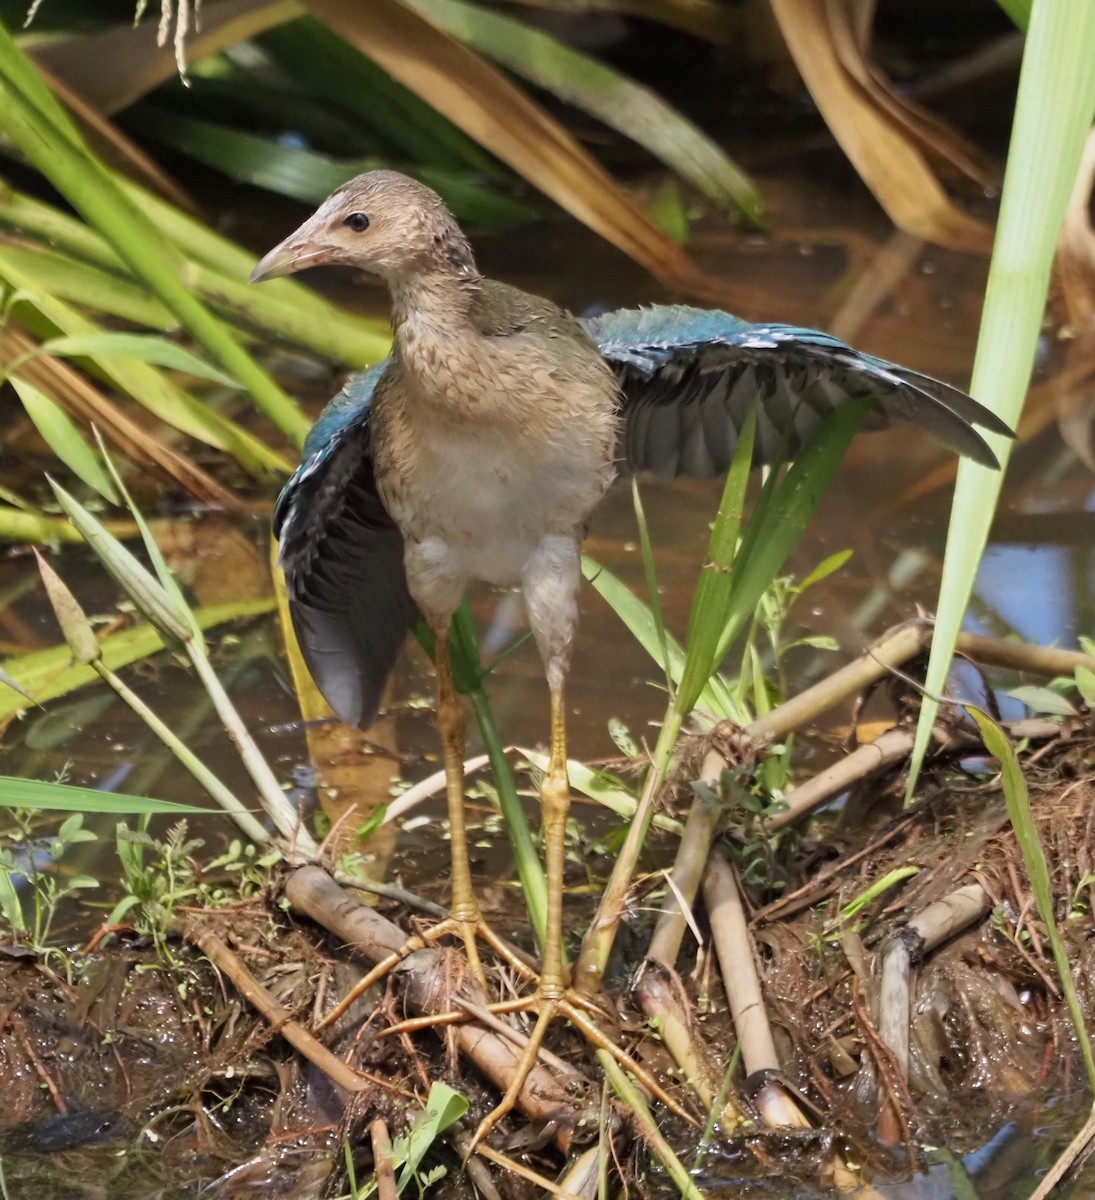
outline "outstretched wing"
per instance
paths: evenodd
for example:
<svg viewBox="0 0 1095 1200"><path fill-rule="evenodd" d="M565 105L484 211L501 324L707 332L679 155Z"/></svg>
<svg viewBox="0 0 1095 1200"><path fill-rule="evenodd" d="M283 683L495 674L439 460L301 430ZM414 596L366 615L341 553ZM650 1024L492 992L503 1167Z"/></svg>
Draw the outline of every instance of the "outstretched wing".
<svg viewBox="0 0 1095 1200"><path fill-rule="evenodd" d="M754 325L722 312L682 306L655 306L639 310L618 310L582 322L617 373L624 399L619 457L632 469L649 471L664 478L716 476L727 471L750 403L758 401L755 461L759 464L794 455L833 409L851 400L869 399L875 402L865 427L881 428L892 419L909 421L929 431L959 453L987 465L998 466L996 458L976 427L1011 436L1011 430L994 414L955 387L856 350L824 333L783 324Z"/></svg>
<svg viewBox="0 0 1095 1200"><path fill-rule="evenodd" d="M386 362L352 378L326 409L305 443L305 459L283 489L275 510L274 531L279 540L279 560L284 569L293 624L305 661L325 698L342 721L365 728L374 721L385 684L408 632L419 615L406 587L402 537L384 507L375 484L370 429L370 411L373 392Z"/></svg>

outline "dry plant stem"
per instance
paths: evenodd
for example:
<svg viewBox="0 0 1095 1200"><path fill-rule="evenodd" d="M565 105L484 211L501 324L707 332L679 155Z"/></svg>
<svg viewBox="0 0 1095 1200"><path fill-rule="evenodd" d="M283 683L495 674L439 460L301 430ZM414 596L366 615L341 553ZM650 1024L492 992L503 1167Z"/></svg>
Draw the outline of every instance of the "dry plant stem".
<svg viewBox="0 0 1095 1200"><path fill-rule="evenodd" d="M692 1024L683 987L672 969L655 962L647 962L633 990L635 997L647 1018L656 1025L660 1038L680 1070L684 1080L708 1112L715 1103L719 1092L718 1074ZM731 1130L747 1119L731 1098L726 1097L717 1118L725 1132Z"/></svg>
<svg viewBox="0 0 1095 1200"><path fill-rule="evenodd" d="M434 773L420 781L394 799L387 807L381 824L387 824L403 817L413 808L445 790L446 784L446 772L442 770ZM463 771L465 778L489 763L489 755L483 754L464 760Z"/></svg>
<svg viewBox="0 0 1095 1200"><path fill-rule="evenodd" d="M807 724L845 699L882 678L893 668L901 666L931 645L932 627L921 621L900 626L884 635L862 655L834 673L750 724L745 731L757 742L774 741ZM962 634L958 640L958 651L980 663L1047 676L1071 675L1080 664L1095 670L1095 660L1079 652L1030 645L1001 639Z"/></svg>
<svg viewBox="0 0 1095 1200"><path fill-rule="evenodd" d="M344 943L350 945L374 964L399 951L406 941L404 932L342 889L319 867L307 866L294 871L286 880L285 895L295 911L316 921ZM556 1142L566 1151L580 1108L545 1069L534 1066L518 1099L518 1106L533 1121L557 1123ZM519 1056L507 1040L473 1023L456 1026L452 1032L459 1052L466 1057L499 1089L505 1091ZM420 951L405 963L401 976L408 1005L421 1013L443 1012L448 1009L448 996L441 969L442 955L434 951Z"/></svg>
<svg viewBox="0 0 1095 1200"><path fill-rule="evenodd" d="M198 947L215 967L229 977L240 994L261 1013L274 1031L281 1036L340 1087L352 1092L359 1092L374 1086L370 1081L360 1076L317 1040L259 983L236 955L213 932L202 929L192 922L187 922L183 928L184 936Z"/></svg>
<svg viewBox="0 0 1095 1200"><path fill-rule="evenodd" d="M704 882L704 895L717 954L747 1075L759 1072L779 1072L780 1067L765 1010L740 893L732 869L723 856L716 851L711 856ZM771 1128L786 1126L811 1129L811 1123L785 1087L776 1078L764 1083L752 1097L762 1123ZM862 1179L834 1152L826 1158L825 1169L831 1173L833 1186L840 1192L856 1191L864 1196Z"/></svg>
<svg viewBox="0 0 1095 1200"><path fill-rule="evenodd" d="M362 878L350 872L334 870L330 873L336 882L346 887L396 901L406 907L440 919L446 915L446 910L441 906L401 887Z"/></svg>
<svg viewBox="0 0 1095 1200"><path fill-rule="evenodd" d="M634 871L653 817L655 801L664 783L671 755L683 724L683 718L672 709L661 729L640 799L594 918L583 939L581 950L573 971L573 985L577 991L593 995L601 990L604 971L632 882Z"/></svg>
<svg viewBox="0 0 1095 1200"><path fill-rule="evenodd" d="M390 1137L386 1123L381 1118L370 1123L370 1136L373 1153L378 1200L395 1200L398 1194L396 1184Z"/></svg>
<svg viewBox="0 0 1095 1200"><path fill-rule="evenodd" d="M891 667L901 666L923 650L926 636L930 636L930 629L919 623L905 625L887 633L861 656L750 724L746 731L757 743L774 741L809 723L848 697L854 695L886 675Z"/></svg>
<svg viewBox="0 0 1095 1200"><path fill-rule="evenodd" d="M853 783L884 770L907 757L913 745L913 732L902 729L891 729L872 742L861 747L788 793L786 810L764 821L763 826L766 833L773 833L798 820L806 813L843 791Z"/></svg>
<svg viewBox="0 0 1095 1200"><path fill-rule="evenodd" d="M989 908L988 898L979 884L971 884L957 890L926 908L890 937L883 952L880 987L879 1014L879 1036L890 1052L903 1081L908 1078L909 1034L909 982L911 962L982 918Z"/></svg>
<svg viewBox="0 0 1095 1200"><path fill-rule="evenodd" d="M982 918L990 909L989 899L980 884L975 883L959 888L929 906L908 921L908 926L921 940L921 952L931 951L956 934Z"/></svg>
<svg viewBox="0 0 1095 1200"><path fill-rule="evenodd" d="M243 804L168 727L115 673L105 666L100 659L91 664L100 676L162 742L231 818L246 837L259 846L268 845L271 840L269 833Z"/></svg>
<svg viewBox="0 0 1095 1200"><path fill-rule="evenodd" d="M691 908L700 884L721 811L721 805L707 795L701 794L694 797L677 853L671 877L672 886L668 889L647 953L648 958L672 968L675 964L687 924L681 901ZM717 795L720 777L726 763L718 752L710 751L705 758L700 773L700 781Z"/></svg>
<svg viewBox="0 0 1095 1200"><path fill-rule="evenodd" d="M879 1037L891 1052L894 1064L903 1079L908 1078L909 1046L909 1008L910 1004L909 983L911 963L917 940L906 927L897 931L888 940L883 954L879 992Z"/></svg>
<svg viewBox="0 0 1095 1200"><path fill-rule="evenodd" d="M931 644L932 627L918 621L893 629L871 646L867 652L832 675L750 724L745 731L756 743L772 742L799 728L907 662ZM684 719L673 711L663 726L635 815L591 926L587 932L574 973L575 988L592 994L600 989L603 972L626 901L636 863L652 818L654 801L663 784L668 764ZM995 639L960 635L957 649L980 662L1047 675L1071 674L1079 664L1095 670L1095 661L1077 652L1053 650ZM774 830L786 824L791 815L784 814L767 825ZM872 756L863 754L864 763Z"/></svg>
<svg viewBox="0 0 1095 1200"><path fill-rule="evenodd" d="M559 1200L584 1200L583 1196L555 1183L516 1160L493 1149L488 1145L482 1144L474 1148L473 1153L498 1165L533 1184ZM466 1160L467 1156L462 1149L462 1154Z"/></svg>
<svg viewBox="0 0 1095 1200"><path fill-rule="evenodd" d="M766 1013L740 893L731 867L719 852L711 854L704 882L704 896L721 972L747 1076L764 1071L778 1071L780 1066Z"/></svg>
<svg viewBox="0 0 1095 1200"><path fill-rule="evenodd" d="M956 650L979 663L1051 677L1073 674L1079 665L1095 671L1095 659L1079 651L1067 650L963 633L959 637Z"/></svg>
<svg viewBox="0 0 1095 1200"><path fill-rule="evenodd" d="M264 809L281 835L298 854L305 857L315 856L317 845L303 825L298 814L291 805L268 764L231 701L208 660L199 648L188 642L186 647L188 655L222 722L236 746L241 758L259 793Z"/></svg>

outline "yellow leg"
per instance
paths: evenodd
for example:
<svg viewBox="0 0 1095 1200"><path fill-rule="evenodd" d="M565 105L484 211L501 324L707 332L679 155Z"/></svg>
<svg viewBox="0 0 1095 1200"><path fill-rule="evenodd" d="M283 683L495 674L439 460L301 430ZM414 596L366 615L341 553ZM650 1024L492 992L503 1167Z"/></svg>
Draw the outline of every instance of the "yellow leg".
<svg viewBox="0 0 1095 1200"><path fill-rule="evenodd" d="M454 686L446 631L438 632L436 640L437 721L442 747L450 835L451 889L450 917L465 945L470 970L479 983L486 989L485 974L479 957L476 936L484 924L472 884L465 819L463 762L465 750L465 726L463 710Z"/></svg>
<svg viewBox="0 0 1095 1200"><path fill-rule="evenodd" d="M562 1009L570 1010L564 1002L565 985L563 971L562 918L564 885L566 824L570 801L567 771L564 690L561 685L551 693L551 751L548 770L544 778L540 795L547 881L547 913L542 970L536 994L526 1006L537 1013L536 1023L515 1066L513 1076L501 1101L480 1123L470 1144L469 1154L484 1139L496 1122L513 1109L535 1061L549 1026Z"/></svg>

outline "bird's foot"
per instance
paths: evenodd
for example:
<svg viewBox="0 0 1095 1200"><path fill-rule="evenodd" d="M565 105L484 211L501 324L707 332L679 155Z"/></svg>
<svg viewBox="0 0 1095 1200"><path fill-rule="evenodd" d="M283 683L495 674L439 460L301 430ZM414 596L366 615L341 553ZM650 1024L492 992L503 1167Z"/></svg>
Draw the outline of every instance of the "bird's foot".
<svg viewBox="0 0 1095 1200"><path fill-rule="evenodd" d="M488 988L477 942L480 938L505 962L527 980L534 980L538 977L530 963L489 925L476 905L473 910L454 913L408 939L401 947L374 965L322 1019L312 1030L317 1033L339 1019L369 989L384 978L412 953L427 947L446 937L458 937L463 941L470 973L486 995ZM432 1023L445 1023L443 1018ZM453 1014L459 1020L463 1014Z"/></svg>
<svg viewBox="0 0 1095 1200"><path fill-rule="evenodd" d="M545 989L542 984L533 995L487 1006L491 1013L535 1012L537 1020L513 1069L513 1075L499 1104L481 1120L465 1152L465 1162L497 1123L515 1107L539 1054L549 1026L557 1018L567 1019L598 1050L608 1054L658 1101L689 1123L697 1125L694 1117L669 1095L654 1076L616 1043L597 1023L593 1015L602 1011L589 996L571 989L561 993L556 989Z"/></svg>

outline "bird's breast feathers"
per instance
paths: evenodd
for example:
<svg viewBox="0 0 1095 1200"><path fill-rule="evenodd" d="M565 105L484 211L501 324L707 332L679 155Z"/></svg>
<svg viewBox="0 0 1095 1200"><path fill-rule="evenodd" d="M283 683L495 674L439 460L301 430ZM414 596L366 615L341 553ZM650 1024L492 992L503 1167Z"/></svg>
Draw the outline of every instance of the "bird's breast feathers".
<svg viewBox="0 0 1095 1200"><path fill-rule="evenodd" d="M452 568L466 579L505 585L516 583L532 551L546 534L579 534L614 475L616 404L614 381L598 370L587 377L555 371L549 355L523 354L516 338L485 339L477 355L457 348L448 358L435 342L423 358L408 363L406 346L377 391L375 406L377 483L386 506L408 542L441 541L453 554Z"/></svg>

